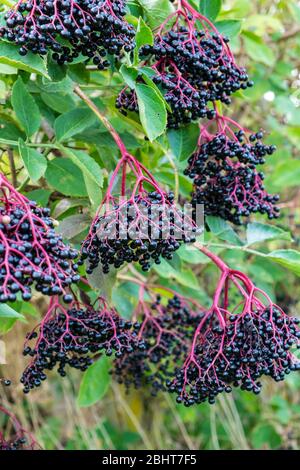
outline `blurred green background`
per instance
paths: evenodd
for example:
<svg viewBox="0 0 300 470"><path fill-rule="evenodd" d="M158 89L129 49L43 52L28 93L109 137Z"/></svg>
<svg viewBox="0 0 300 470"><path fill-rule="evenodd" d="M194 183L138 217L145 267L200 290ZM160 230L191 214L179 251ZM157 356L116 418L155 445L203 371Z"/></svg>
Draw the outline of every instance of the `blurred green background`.
<svg viewBox="0 0 300 470"><path fill-rule="evenodd" d="M102 400L91 407L79 407L76 398L80 382L79 374L73 373L63 380L53 373L42 389L34 391L29 397L24 398L17 380L26 362L20 353L25 332L29 331L29 325L18 323L4 338L7 348L7 365L1 367L1 376L12 378L14 386L8 389L0 388L3 402L8 404L27 427L33 430L42 447L46 449L299 449L300 439L300 374L291 374L283 383L277 384L265 379L262 394L257 397L248 393L235 391L232 395L218 398L216 405L210 406L206 404L188 409L177 405L170 396L149 397L147 390L126 395L121 387L111 383ZM224 0L218 21L233 20L238 34L232 38L231 44L239 64L246 66L255 83L254 88L236 94L229 113L246 127L256 130L260 128L267 130L267 141L278 145L277 153L265 164L266 186L270 191L280 192L282 213L277 225L292 232L293 248L298 249L300 241L300 161L298 157L300 145L300 2L291 0L275 1ZM243 269L281 305L295 315L299 312L300 279L277 265L271 264L239 251L229 251L223 253L226 261L239 268ZM204 297L218 275L209 264L193 265L194 274L199 274L199 291ZM265 250L270 251L280 246L290 247L290 243L271 242L263 245ZM0 78L0 100L5 98L7 92L5 80ZM114 294L117 303L126 303L121 291L116 289ZM45 310L44 301L38 301L33 310ZM29 323L33 325L38 321L30 316L30 306L25 306L28 312Z"/></svg>

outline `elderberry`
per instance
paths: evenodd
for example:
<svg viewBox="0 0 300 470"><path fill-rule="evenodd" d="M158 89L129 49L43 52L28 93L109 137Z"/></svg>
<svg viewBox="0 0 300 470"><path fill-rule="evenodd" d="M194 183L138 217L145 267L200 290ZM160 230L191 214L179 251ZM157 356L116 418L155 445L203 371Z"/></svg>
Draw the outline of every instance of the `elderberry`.
<svg viewBox="0 0 300 470"><path fill-rule="evenodd" d="M57 303L56 299L39 326L38 333L34 331L28 334L23 354L32 357L32 361L22 374L21 381L24 387L24 393L28 393L32 389L40 386L47 377L46 372L52 370L57 367L58 373L64 378L67 366L84 372L93 362L92 355L101 353L110 357L114 351L117 357L121 357L126 353L131 353L142 344L137 338L138 325L132 326L132 322L121 319L114 309L109 309L103 299L99 299L98 307L82 306L76 301L67 310ZM27 344L34 339L36 344L32 347Z"/></svg>
<svg viewBox="0 0 300 470"><path fill-rule="evenodd" d="M7 26L0 28L0 36L19 46L19 54L25 56L29 51L44 57L51 50L53 60L59 64L70 63L81 54L94 62L101 71L109 66L108 56L120 57L123 51L130 52L134 47L134 37L135 33L133 27L127 23L124 17L126 13L126 2L122 0L67 0L60 1L53 0L29 0L25 2L19 2L15 8L8 11L5 17Z"/></svg>
<svg viewBox="0 0 300 470"><path fill-rule="evenodd" d="M188 160L189 167L183 172L194 180L194 187L192 197L192 204L204 204L206 215L217 215L238 225L241 225L241 217L247 217L252 213L267 214L269 219L278 218L280 209L275 205L279 199L279 195L271 195L266 192L263 184L264 174L255 167L265 163L265 157L272 154L277 148L273 145L264 145L261 141L262 133L252 134L247 140L244 131L240 130L234 134L234 139L222 133L208 138L206 142L201 145Z"/></svg>
<svg viewBox="0 0 300 470"><path fill-rule="evenodd" d="M111 265L118 269L126 262L139 262L143 271L149 271L152 262L160 264L161 258L172 259L174 252L179 249L181 243L187 243L195 241L196 227L192 219L175 206L173 193L164 196L156 191L136 195L133 200L129 200L124 203L115 205L111 210L107 210L104 214L96 218L89 235L82 245L82 259L88 259L89 263L87 272L91 273L100 263L104 273L108 273Z"/></svg>
<svg viewBox="0 0 300 470"><path fill-rule="evenodd" d="M36 290L44 295L50 295L65 294L65 302L73 299L65 291L71 284L79 281L80 277L77 273L78 265L72 263L78 255L77 251L64 244L62 237L55 232L54 223L50 216L50 210L46 208L39 208L34 201L7 200L4 205L4 197L0 201L2 205L0 209L0 302L15 301L19 292L23 300L27 301L31 299L31 290L33 286Z"/></svg>
<svg viewBox="0 0 300 470"><path fill-rule="evenodd" d="M262 385L259 379L263 376L268 376L277 382L283 380L287 374L293 371L300 370L300 361L295 358L291 351L295 347L300 349L300 340L299 319L286 316L278 307L270 307L263 310L258 310L241 315L231 315L225 326L206 324L201 333L197 332L196 343L185 362L184 366L177 370L173 379L167 383L168 391L177 395L177 401L187 406L207 401L212 405L220 393L230 393L234 387L238 387L242 390L252 392L256 394L260 393Z"/></svg>
<svg viewBox="0 0 300 470"><path fill-rule="evenodd" d="M131 354L126 354L120 359L115 359L112 373L116 378L118 382L124 384L127 389L132 387L137 388L144 386L149 386L154 397L159 391L167 391L166 384L169 379L173 376L176 365L182 363L189 350L189 344L193 337L195 329L203 314L193 312L190 306L176 295L173 298L169 299L166 305L161 304L161 298L158 296L155 302L145 308L145 311L140 319L142 336L144 343L144 348L135 351Z"/></svg>
<svg viewBox="0 0 300 470"><path fill-rule="evenodd" d="M202 91L198 91L197 87L193 86L175 71L171 65L166 72L159 72L158 68L156 74L152 77L153 82L161 88L165 99L172 110L168 114L168 128L177 128L182 124L187 124L194 120L206 117L210 119L215 118L215 111L207 107L207 95ZM126 87L119 94L116 101L116 108L121 110L121 113L126 115L128 111L139 112L138 104L136 92ZM161 68L165 70L165 66Z"/></svg>

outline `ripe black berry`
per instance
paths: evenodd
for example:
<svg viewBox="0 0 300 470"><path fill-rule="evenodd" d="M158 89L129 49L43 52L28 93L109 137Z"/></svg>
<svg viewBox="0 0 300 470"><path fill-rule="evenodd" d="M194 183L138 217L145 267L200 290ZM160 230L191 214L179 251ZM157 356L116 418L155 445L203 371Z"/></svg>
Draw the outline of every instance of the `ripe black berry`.
<svg viewBox="0 0 300 470"><path fill-rule="evenodd" d="M275 205L280 196L267 194L263 184L264 174L255 167L264 164L266 156L270 155L276 150L275 146L264 145L261 141L262 133L248 135L240 128L236 133L228 126L227 118L217 116L216 121L219 130L218 134L209 134L205 126L201 128L198 148L188 160L189 165L184 173L194 180L192 199L192 204L204 204L205 215L217 215L236 224L241 224L241 217L247 217L252 213L267 214L269 219L278 218L280 209ZM239 126L231 120L231 125Z"/></svg>
<svg viewBox="0 0 300 470"><path fill-rule="evenodd" d="M21 381L24 387L24 393L28 393L32 389L40 386L47 377L46 371L56 368L61 377L66 376L66 366L84 371L93 363L92 355L102 353L110 356L113 352L120 358L124 353L133 351L140 345L137 336L137 327L132 332L132 323L121 318L114 309L110 309L103 298L99 298L94 306L84 305L75 300L67 308L60 304L58 297L53 297L47 312L37 329L27 335L27 340L25 344L23 355L33 357L30 363L22 374ZM33 347L28 344L35 339Z"/></svg>
<svg viewBox="0 0 300 470"><path fill-rule="evenodd" d="M30 0L26 2L19 2L15 8L8 11L6 15L6 26L0 29L0 36L20 46L19 52L23 57L28 51L43 56L50 50L53 58L58 64L70 63L81 54L94 62L101 71L110 65L106 55L120 57L123 51L130 52L134 47L134 37L135 33L133 27L127 23L124 17L126 13L126 2L122 0L67 0L60 1L54 0Z"/></svg>
<svg viewBox="0 0 300 470"><path fill-rule="evenodd" d="M41 208L16 191L4 177L0 174L0 302L15 301L19 292L23 300L27 301L31 299L33 287L44 295L51 295L64 294L69 285L79 281L80 277L73 262L78 255L77 251L65 245L60 235L56 234L53 221L50 217L50 210L46 208Z"/></svg>
<svg viewBox="0 0 300 470"><path fill-rule="evenodd" d="M139 335L144 341L143 347L138 349L131 354L126 354L120 359L114 360L113 374L119 383L123 383L127 389L132 387L137 388L144 386L150 387L151 394L155 395L160 391L167 391L166 385L173 376L177 366L183 362L187 353L196 328L202 316L201 311L195 310L195 306L186 299L176 294L170 299L162 298L158 295L151 304L141 299L135 315L140 321L141 325ZM151 292L146 293L152 297Z"/></svg>
<svg viewBox="0 0 300 470"><path fill-rule="evenodd" d="M222 36L209 21L190 6L187 2L183 1L177 11L172 15L158 28L153 45L145 45L140 50L140 55L146 65L152 68L151 78L160 88L171 108L168 119L168 128L177 128L181 125L197 119L206 117L212 119L216 112L207 105L218 100L227 104L231 102L230 95L240 89L244 89L253 85L244 69L237 66L232 53L228 45L228 39ZM123 114L129 111L138 111L137 97L135 91L125 88L119 95L116 102L116 107L120 109ZM147 73L149 79L149 69Z"/></svg>
<svg viewBox="0 0 300 470"><path fill-rule="evenodd" d="M14 414L10 411L0 405L0 417L1 421L0 440L0 450L6 450L10 451L19 450L35 450L39 447L33 436L28 432L24 429Z"/></svg>
<svg viewBox="0 0 300 470"><path fill-rule="evenodd" d="M167 382L168 391L177 395L177 400L188 406L206 401L213 404L217 395L224 392L229 394L234 386L258 394L262 385L259 379L264 376L269 376L277 382L283 380L287 374L293 371L300 370L300 361L294 356L293 351L300 347L300 319L287 316L280 307L274 304L266 293L254 285L252 281L242 272L231 269L218 257L202 246L201 251L217 265L222 274L216 287L211 308L202 317L194 333L193 339L190 344L190 348L181 367L176 368L173 379Z"/></svg>
<svg viewBox="0 0 300 470"><path fill-rule="evenodd" d="M188 213L184 213L181 209L176 207L173 193L168 194L161 190L158 184L148 170L130 154L124 154L111 178L108 191L94 220L87 238L83 241L81 253L83 259L88 259L89 264L87 272L91 273L100 263L104 273L108 273L111 265L118 269L126 262L139 262L144 271L149 270L152 262L159 264L161 258L172 259L174 252L180 247L181 243L189 243L194 241L197 230L196 224ZM132 194L126 197L127 167L135 177ZM122 169L120 197L110 194ZM145 185L152 186L153 191L146 190Z"/></svg>

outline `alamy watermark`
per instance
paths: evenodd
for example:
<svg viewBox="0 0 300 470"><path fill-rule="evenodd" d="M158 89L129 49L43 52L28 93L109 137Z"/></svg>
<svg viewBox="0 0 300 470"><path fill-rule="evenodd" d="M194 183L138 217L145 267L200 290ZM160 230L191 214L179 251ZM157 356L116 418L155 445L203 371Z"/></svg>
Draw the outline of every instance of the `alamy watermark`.
<svg viewBox="0 0 300 470"><path fill-rule="evenodd" d="M98 219L95 229L99 240L127 240L128 238L134 240L154 240L173 239L179 241L189 241L190 239L202 237L204 233L204 206L201 204L185 204L181 206L173 204L169 205L164 203L150 203L141 201L137 203L121 198L117 205L105 205L104 210L104 215Z"/></svg>

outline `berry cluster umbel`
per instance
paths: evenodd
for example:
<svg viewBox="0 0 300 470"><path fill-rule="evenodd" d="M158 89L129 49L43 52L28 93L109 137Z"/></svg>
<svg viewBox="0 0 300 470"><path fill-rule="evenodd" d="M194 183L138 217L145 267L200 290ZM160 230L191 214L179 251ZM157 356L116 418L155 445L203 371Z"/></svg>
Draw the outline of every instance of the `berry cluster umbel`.
<svg viewBox="0 0 300 470"><path fill-rule="evenodd" d="M210 21L192 8L187 2L183 0L178 7L177 11L168 17L159 28L155 36L154 45L145 45L140 50L140 56L146 61L145 65L151 66L153 74L151 78L161 89L172 111L169 115L168 127L178 128L180 124L206 117L210 119L214 117L215 111L209 108L209 104L217 100L230 105L230 95L236 91L253 85L245 71L237 66L228 44L228 39L222 36ZM125 87L117 98L116 105L122 112L139 110L135 92Z"/></svg>
<svg viewBox="0 0 300 470"><path fill-rule="evenodd" d="M235 387L258 394L262 386L260 379L266 375L277 382L282 380L292 371L300 370L300 361L294 354L295 350L300 348L300 336L299 319L287 316L280 307L274 304L266 293L254 285L252 281L242 272L230 269L220 258L202 247L201 251L217 265L221 272L220 278L214 293L212 306L208 310L196 303L177 295L170 299L170 292L161 299L159 295L151 304L153 293L148 286L142 284L137 310L134 315L141 323L139 334L144 341L144 348L115 360L112 373L126 388L148 386L154 396L161 391L176 394L177 402L189 406L204 402L215 403L216 397L222 393L230 393ZM157 286L155 290L161 292L165 289Z"/></svg>
<svg viewBox="0 0 300 470"><path fill-rule="evenodd" d="M168 194L161 190L154 178L146 168L131 155L124 153L117 166L111 178L109 188L98 212L93 222L89 233L82 245L82 259L88 259L89 263L87 272L91 273L100 263L104 273L108 273L111 266L118 268L127 262L139 262L144 271L149 271L152 261L159 265L161 258L172 259L174 252L180 247L181 243L187 243L195 241L196 225L189 214L185 214L175 205L173 192ZM122 172L121 190L118 197L110 194L119 172ZM128 176L127 167L136 178L132 192L128 195L126 191L126 183ZM146 189L146 185L150 186L152 190Z"/></svg>
<svg viewBox="0 0 300 470"><path fill-rule="evenodd" d="M213 404L217 395L223 392L230 393L233 387L239 387L244 390L258 394L261 389L261 383L258 379L266 375L277 381L281 381L292 371L300 369L300 362L294 355L291 350L300 347L300 338L299 319L287 316L282 309L273 303L267 294L253 284L251 280L243 273L236 270L232 270L215 255L202 248L202 250L221 269L221 276L216 288L212 306L203 317L196 330L191 345L190 350L182 366L176 370L175 377L167 384L169 392L177 394L177 401L188 406L206 401Z"/></svg>
<svg viewBox="0 0 300 470"><path fill-rule="evenodd" d="M131 387L138 388L145 386L150 387L151 393L154 397L159 391L167 391L166 383L174 376L174 366L183 362L189 350L189 345L193 337L196 328L201 318L201 308L198 304L187 299L160 286L155 286L163 295L158 295L148 287L141 287L138 306L133 316L142 324L138 335L144 340L144 349L137 350L130 354L126 354L121 358L114 361L112 373L118 382L124 384L127 390ZM147 295L144 299L144 291Z"/></svg>
<svg viewBox="0 0 300 470"><path fill-rule="evenodd" d="M24 429L14 414L10 411L0 405L0 419L2 426L2 430L0 430L0 450L14 451L15 450L34 450L39 447L33 436L28 432ZM6 435L6 427L7 429L7 435Z"/></svg>
<svg viewBox="0 0 300 470"><path fill-rule="evenodd" d="M197 149L188 161L189 165L184 173L192 178L194 182L192 197L192 204L203 204L206 215L219 216L238 225L241 224L241 217L247 217L252 213L266 214L269 219L278 218L280 209L275 205L279 199L279 195L269 195L263 185L264 176L263 172L257 170L255 166L265 164L265 157L272 154L276 149L275 145L266 145L262 144L263 133L250 134L229 118L217 115L216 119L217 133L210 134L205 126L200 126L200 135Z"/></svg>
<svg viewBox="0 0 300 470"><path fill-rule="evenodd" d="M64 244L62 237L54 232L54 220L50 218L50 210L46 208L41 208L14 189L4 176L0 174L0 302L15 301L19 292L23 300L30 300L32 287L44 295L64 295L64 301L71 301L72 297L67 292L68 286L79 281L80 277L77 271L79 265L73 262L78 256L77 251Z"/></svg>
<svg viewBox="0 0 300 470"><path fill-rule="evenodd" d="M130 353L142 346L137 336L139 324L122 319L114 309L109 307L103 298L99 298L94 305L85 305L76 300L66 308L59 302L59 298L55 297L51 299L47 313L41 322L32 332L27 335L27 340L24 346L24 355L32 357L32 360L23 373L21 379L25 393L40 385L47 377L46 372L57 368L59 374L64 378L67 366L84 372L93 362L93 356L100 353L110 356L114 353L116 357L121 357L126 353ZM31 340L35 341L33 347L29 345Z"/></svg>
<svg viewBox="0 0 300 470"><path fill-rule="evenodd" d="M124 16L126 12L125 1L118 0L19 0L15 8L8 11L6 15L6 27L0 28L0 36L20 46L19 53L25 56L29 51L42 56L51 50L53 59L59 64L70 63L81 54L87 58L91 58L100 70L107 68L110 64L107 59L107 55L118 57L125 51L130 52L134 47L134 37L135 33L133 27L125 21Z"/></svg>

